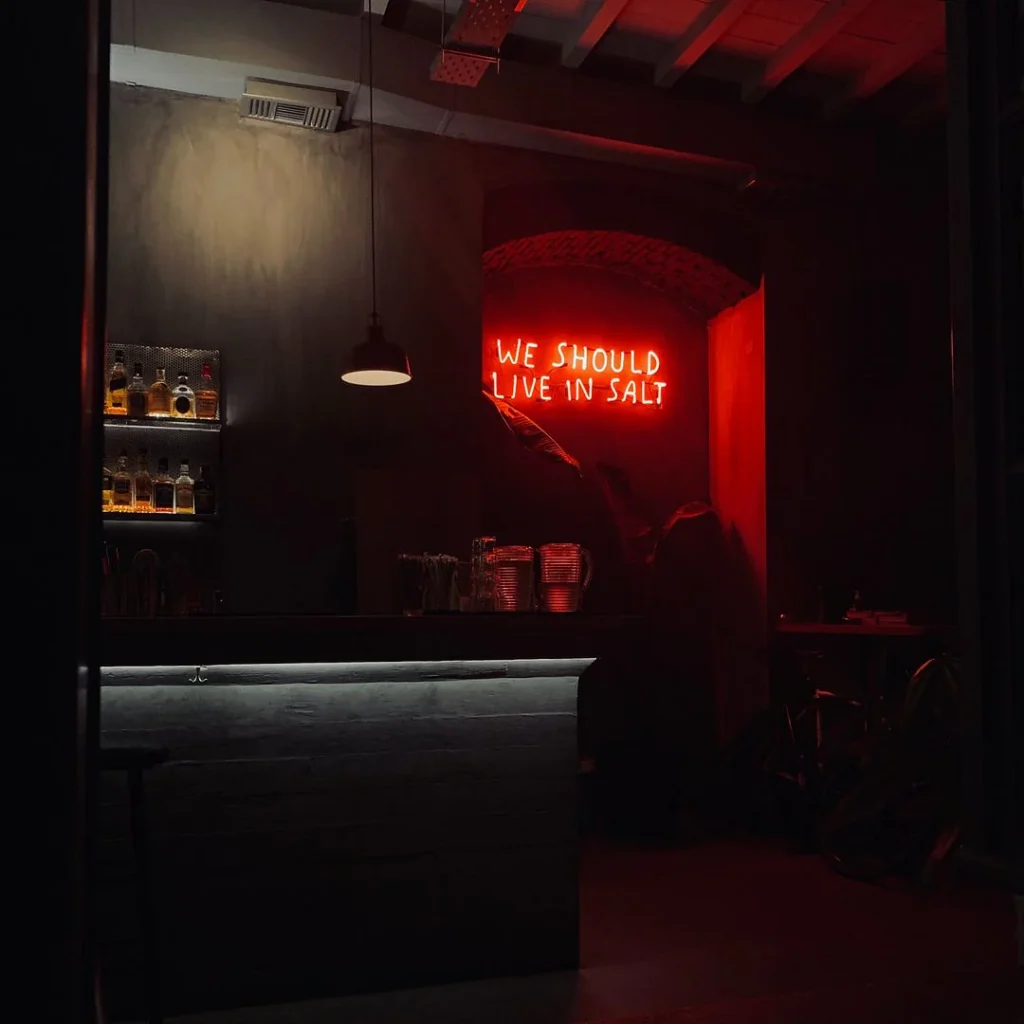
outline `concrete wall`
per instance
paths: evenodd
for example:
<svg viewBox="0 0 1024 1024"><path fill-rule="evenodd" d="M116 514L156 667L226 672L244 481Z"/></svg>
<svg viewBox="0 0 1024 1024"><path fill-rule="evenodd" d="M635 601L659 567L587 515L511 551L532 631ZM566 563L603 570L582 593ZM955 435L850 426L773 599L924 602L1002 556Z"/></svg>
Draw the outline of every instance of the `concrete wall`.
<svg viewBox="0 0 1024 1024"><path fill-rule="evenodd" d="M102 744L167 746L172 759L146 775L167 1012L273 1002L363 989L575 967L578 947L576 851L576 688L583 661L448 666L453 678L442 679L408 665L359 671L337 665L208 668L208 685L186 685L184 670L117 669L106 674L102 705ZM129 886L98 889L104 982L115 1020L139 1013L142 975L133 945L115 942L138 933ZM125 779L105 771L101 791L100 878L117 879L130 864Z"/></svg>
<svg viewBox="0 0 1024 1024"><path fill-rule="evenodd" d="M481 189L465 146L427 136L380 132L377 151L379 300L386 332L405 346L417 375L407 391L348 388L339 379L352 345L363 338L371 305L365 132L326 135L240 123L234 103L122 87L114 90L111 127L110 338L117 341L218 348L222 353L228 428L223 435L222 556L228 610L309 612L337 609L334 588L343 554L341 519L354 513L358 472L416 467L427 480L419 500L446 508L443 474L454 466L477 472L487 438L503 429L479 397L480 261ZM409 543L438 544L437 537L408 537ZM467 543L477 524L466 523Z"/></svg>

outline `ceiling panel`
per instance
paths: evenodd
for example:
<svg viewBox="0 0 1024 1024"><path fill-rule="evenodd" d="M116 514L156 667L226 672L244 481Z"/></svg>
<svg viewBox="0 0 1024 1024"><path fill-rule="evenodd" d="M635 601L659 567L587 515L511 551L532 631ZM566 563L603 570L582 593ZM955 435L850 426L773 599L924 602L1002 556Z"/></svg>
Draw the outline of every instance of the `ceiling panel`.
<svg viewBox="0 0 1024 1024"><path fill-rule="evenodd" d="M632 0L617 20L616 27L621 30L665 38L676 38L682 35L704 8L707 0Z"/></svg>
<svg viewBox="0 0 1024 1024"><path fill-rule="evenodd" d="M756 16L775 20L798 26L802 26L811 20L826 4L827 0L754 0L748 13Z"/></svg>
<svg viewBox="0 0 1024 1024"><path fill-rule="evenodd" d="M622 58L631 61L654 65L665 58L669 44L665 38L612 29L599 41L594 51L608 57Z"/></svg>
<svg viewBox="0 0 1024 1024"><path fill-rule="evenodd" d="M885 63L907 41L917 38L943 14L943 0L869 0L868 7L815 53L781 86L787 101L829 96L872 66ZM745 84L754 78L767 61L829 5L830 0L753 0L711 49L700 58L689 77L695 88L705 86L708 82ZM593 49L596 58L620 58L620 67L658 66L713 0L629 0L618 18ZM528 0L512 31L517 35L562 44L604 0ZM902 77L911 98L938 92L946 71L941 43ZM294 3L328 7L352 0L285 0ZM885 103L895 107L899 88L887 88ZM448 14L453 15L466 0L447 0ZM413 0L439 8L445 0ZM375 10L387 0L371 0ZM873 100L877 113L880 101Z"/></svg>
<svg viewBox="0 0 1024 1024"><path fill-rule="evenodd" d="M875 64L884 62L892 53L893 44L844 32L838 34L805 63L805 68L820 73L844 76L860 71Z"/></svg>
<svg viewBox="0 0 1024 1024"><path fill-rule="evenodd" d="M587 0L528 0L523 11L528 11L530 15L537 15L568 19L574 19L580 15L587 4Z"/></svg>
<svg viewBox="0 0 1024 1024"><path fill-rule="evenodd" d="M767 18L756 14L746 13L740 17L727 34L726 38L734 36L744 40L768 44L773 49L780 47L800 29L798 24L773 18Z"/></svg>
<svg viewBox="0 0 1024 1024"><path fill-rule="evenodd" d="M736 54L748 57L766 58L776 51L776 46L759 40L746 38L745 36L728 33L715 46L715 51L723 51L730 54Z"/></svg>
<svg viewBox="0 0 1024 1024"><path fill-rule="evenodd" d="M846 33L892 43L900 43L912 38L933 18L942 15L942 0L876 0L867 9L847 26Z"/></svg>

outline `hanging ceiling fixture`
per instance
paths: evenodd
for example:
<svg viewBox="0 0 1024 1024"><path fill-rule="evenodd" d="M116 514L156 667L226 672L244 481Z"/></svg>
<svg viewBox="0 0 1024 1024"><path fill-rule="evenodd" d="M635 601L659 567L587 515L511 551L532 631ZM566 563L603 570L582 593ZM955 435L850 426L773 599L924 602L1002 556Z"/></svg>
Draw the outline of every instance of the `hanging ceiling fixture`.
<svg viewBox="0 0 1024 1024"><path fill-rule="evenodd" d="M369 95L369 160L370 194L371 275L372 309L366 340L353 348L349 368L341 377L345 383L364 386L392 386L408 382L412 377L407 355L401 347L387 341L384 336L377 308L375 192L376 190L374 128L373 38L372 12L370 0L366 0L365 10L367 22L367 71Z"/></svg>

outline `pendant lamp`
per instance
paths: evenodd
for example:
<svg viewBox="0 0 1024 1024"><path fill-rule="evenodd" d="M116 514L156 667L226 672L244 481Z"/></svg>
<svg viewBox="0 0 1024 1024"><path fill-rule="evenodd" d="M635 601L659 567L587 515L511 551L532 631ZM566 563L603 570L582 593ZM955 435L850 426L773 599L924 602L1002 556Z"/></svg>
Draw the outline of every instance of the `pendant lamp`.
<svg viewBox="0 0 1024 1024"><path fill-rule="evenodd" d="M366 0L367 38L367 64L369 95L369 152L372 309L366 340L354 347L351 353L349 367L341 378L345 383L363 386L392 386L408 382L412 377L407 355L401 347L387 341L384 336L377 308L375 191L375 175L373 53L373 27L370 0Z"/></svg>
<svg viewBox="0 0 1024 1024"><path fill-rule="evenodd" d="M402 348L387 341L380 326L378 314L374 312L371 317L366 340L353 348L349 368L342 376L343 381L350 384L369 386L391 386L408 382L411 378L409 362L406 354Z"/></svg>

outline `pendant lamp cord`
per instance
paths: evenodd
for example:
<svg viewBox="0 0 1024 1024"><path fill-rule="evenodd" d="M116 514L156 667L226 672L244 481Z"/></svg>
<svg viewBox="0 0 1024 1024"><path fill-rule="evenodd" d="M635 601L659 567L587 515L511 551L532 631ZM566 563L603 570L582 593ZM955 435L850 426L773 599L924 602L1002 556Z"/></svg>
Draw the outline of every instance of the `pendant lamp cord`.
<svg viewBox="0 0 1024 1024"><path fill-rule="evenodd" d="M374 93L372 5L371 0L366 0L367 24L367 65L369 92L369 162L370 184L370 222L371 244L371 286L372 308L371 320L375 325L378 321L377 300L375 194L376 189L374 127Z"/></svg>

